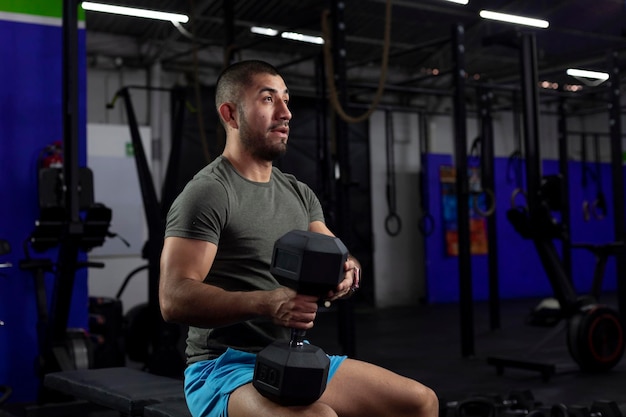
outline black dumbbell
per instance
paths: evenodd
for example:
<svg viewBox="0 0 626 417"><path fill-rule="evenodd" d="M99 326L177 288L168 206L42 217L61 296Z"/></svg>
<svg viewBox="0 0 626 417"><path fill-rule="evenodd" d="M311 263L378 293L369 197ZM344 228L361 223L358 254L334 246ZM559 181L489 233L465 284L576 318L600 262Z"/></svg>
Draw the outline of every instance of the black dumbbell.
<svg viewBox="0 0 626 417"><path fill-rule="evenodd" d="M466 399L448 404L446 408L454 410L455 417L484 417L528 415L537 408L540 403L537 402L530 390L523 390L521 391L511 391L506 398L498 394L476 394L468 396Z"/></svg>
<svg viewBox="0 0 626 417"><path fill-rule="evenodd" d="M521 390L519 391L511 391L506 399L502 399L500 402L500 406L503 408L517 411L518 415L520 413L526 414L533 410L537 408L540 403L536 401L534 396L530 390Z"/></svg>
<svg viewBox="0 0 626 417"><path fill-rule="evenodd" d="M275 341L257 354L253 380L254 387L264 396L282 405L308 405L319 399L326 387L330 362L328 357L321 348L304 342L305 331L292 329L291 341ZM306 231L291 231L275 242L270 270L280 284L293 289L301 294L322 296L333 290L344 277L344 265L348 256L348 250L338 238Z"/></svg>
<svg viewBox="0 0 626 417"><path fill-rule="evenodd" d="M620 406L615 401L597 400L592 403L591 408L583 405L573 405L567 406L563 404L555 404L551 410L551 417L624 417L624 406Z"/></svg>

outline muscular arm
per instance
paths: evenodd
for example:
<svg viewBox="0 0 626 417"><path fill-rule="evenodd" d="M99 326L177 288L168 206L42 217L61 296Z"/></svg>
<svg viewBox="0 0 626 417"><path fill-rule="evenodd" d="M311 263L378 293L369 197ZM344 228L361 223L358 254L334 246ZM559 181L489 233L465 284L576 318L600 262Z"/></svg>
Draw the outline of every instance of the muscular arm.
<svg viewBox="0 0 626 417"><path fill-rule="evenodd" d="M159 287L159 299L162 315L166 321L177 322L199 327L217 327L260 316L268 316L277 324L289 327L305 329L312 327L316 309L315 298L307 296L296 295L294 291L283 287L270 291L231 292L203 282L214 261L217 251L217 245L201 240L169 237L165 239L161 259L161 271Z"/></svg>

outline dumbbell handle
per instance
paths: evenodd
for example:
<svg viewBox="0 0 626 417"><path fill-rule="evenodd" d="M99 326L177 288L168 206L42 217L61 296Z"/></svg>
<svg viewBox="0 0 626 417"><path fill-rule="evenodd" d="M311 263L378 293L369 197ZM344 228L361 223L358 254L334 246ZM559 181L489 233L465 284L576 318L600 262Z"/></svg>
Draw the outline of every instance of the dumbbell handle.
<svg viewBox="0 0 626 417"><path fill-rule="evenodd" d="M304 338L306 333L306 330L300 329L296 329L292 328L291 330L291 334L290 347L299 347L303 346L304 342Z"/></svg>

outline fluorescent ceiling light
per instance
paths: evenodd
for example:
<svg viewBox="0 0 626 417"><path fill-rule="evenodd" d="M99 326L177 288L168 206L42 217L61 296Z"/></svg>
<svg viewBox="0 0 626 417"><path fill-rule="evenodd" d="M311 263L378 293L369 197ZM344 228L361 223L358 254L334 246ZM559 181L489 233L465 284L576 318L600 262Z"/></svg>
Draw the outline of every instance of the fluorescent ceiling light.
<svg viewBox="0 0 626 417"><path fill-rule="evenodd" d="M605 81L610 77L608 73L592 71L579 69L567 69L566 74L575 77L581 77L600 80Z"/></svg>
<svg viewBox="0 0 626 417"><path fill-rule="evenodd" d="M189 20L188 16L181 14L161 12L151 10L119 6L90 2L82 2L82 9L90 11L95 11L129 16L146 18L169 21L172 22L187 23Z"/></svg>
<svg viewBox="0 0 626 417"><path fill-rule="evenodd" d="M318 36L314 36L306 35L294 32L282 32L280 37L284 38L304 42L316 44L323 44L324 42L323 38Z"/></svg>
<svg viewBox="0 0 626 417"><path fill-rule="evenodd" d="M465 5L467 5L469 2L469 0L446 0L446 1L460 4Z"/></svg>
<svg viewBox="0 0 626 417"><path fill-rule="evenodd" d="M501 21L505 22L518 24L532 26L540 28L546 28L549 26L549 22L545 20L537 19L514 15L507 14L484 10L481 10L479 14L482 18Z"/></svg>
<svg viewBox="0 0 626 417"><path fill-rule="evenodd" d="M276 29L265 27L252 26L249 30L253 33L268 36L275 36L279 33L282 38L298 41L316 44L323 44L324 42L323 38L318 36L314 36L306 35L295 32L280 32Z"/></svg>
<svg viewBox="0 0 626 417"><path fill-rule="evenodd" d="M278 30L270 28L253 26L249 29L252 33L259 34L267 36L276 36L279 32Z"/></svg>

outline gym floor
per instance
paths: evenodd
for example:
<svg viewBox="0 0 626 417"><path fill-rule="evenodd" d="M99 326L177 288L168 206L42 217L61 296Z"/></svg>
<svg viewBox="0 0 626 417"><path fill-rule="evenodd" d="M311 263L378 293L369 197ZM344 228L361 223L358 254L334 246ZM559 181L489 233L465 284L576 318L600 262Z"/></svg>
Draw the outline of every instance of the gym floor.
<svg viewBox="0 0 626 417"><path fill-rule="evenodd" d="M459 308L457 303L377 310L355 307L357 358L380 365L401 374L421 381L436 391L442 404L465 399L472 395L497 394L506 397L514 390L530 390L538 402L548 407L558 403L589 405L595 400L612 400L621 404L626 402L626 358L607 373L589 374L581 372L568 353L565 331L556 332L556 327L533 327L525 324L526 315L542 300L536 299L501 300L501 329L490 330L487 303L475 303L474 311L475 356L464 358L461 354ZM337 335L337 315L333 310L319 313L315 328L307 333L307 338L328 353L341 353ZM494 367L486 362L488 357L504 357L556 365L556 373L546 381L538 371L506 368L500 376ZM117 417L117 412L92 409L82 414L92 417ZM616 307L615 294L606 294L601 302ZM530 355L531 350L546 336L548 341ZM0 416L10 417L19 413L0 410ZM54 415L64 415L61 409Z"/></svg>
<svg viewBox="0 0 626 417"><path fill-rule="evenodd" d="M559 332L557 327L534 327L525 324L525 319L541 300L537 299L501 300L501 329L490 331L487 303L476 303L474 307L475 353L472 357L463 358L461 347L460 313L458 303L393 309L382 311L356 311L356 356L360 359L377 364L424 383L436 391L442 403L464 399L473 394L496 394L506 397L513 390L530 390L537 401L548 406L559 403L590 405L595 400L610 400L626 404L626 357L609 372L594 374L582 373L568 352L565 327ZM336 314L322 315L316 322L316 327L308 333L312 342L331 353L338 352ZM487 363L487 357L509 358L556 365L556 373L546 382L538 371L508 368L499 376L495 367ZM604 294L601 301L616 309L616 295ZM548 339L540 348L536 348L542 339Z"/></svg>

